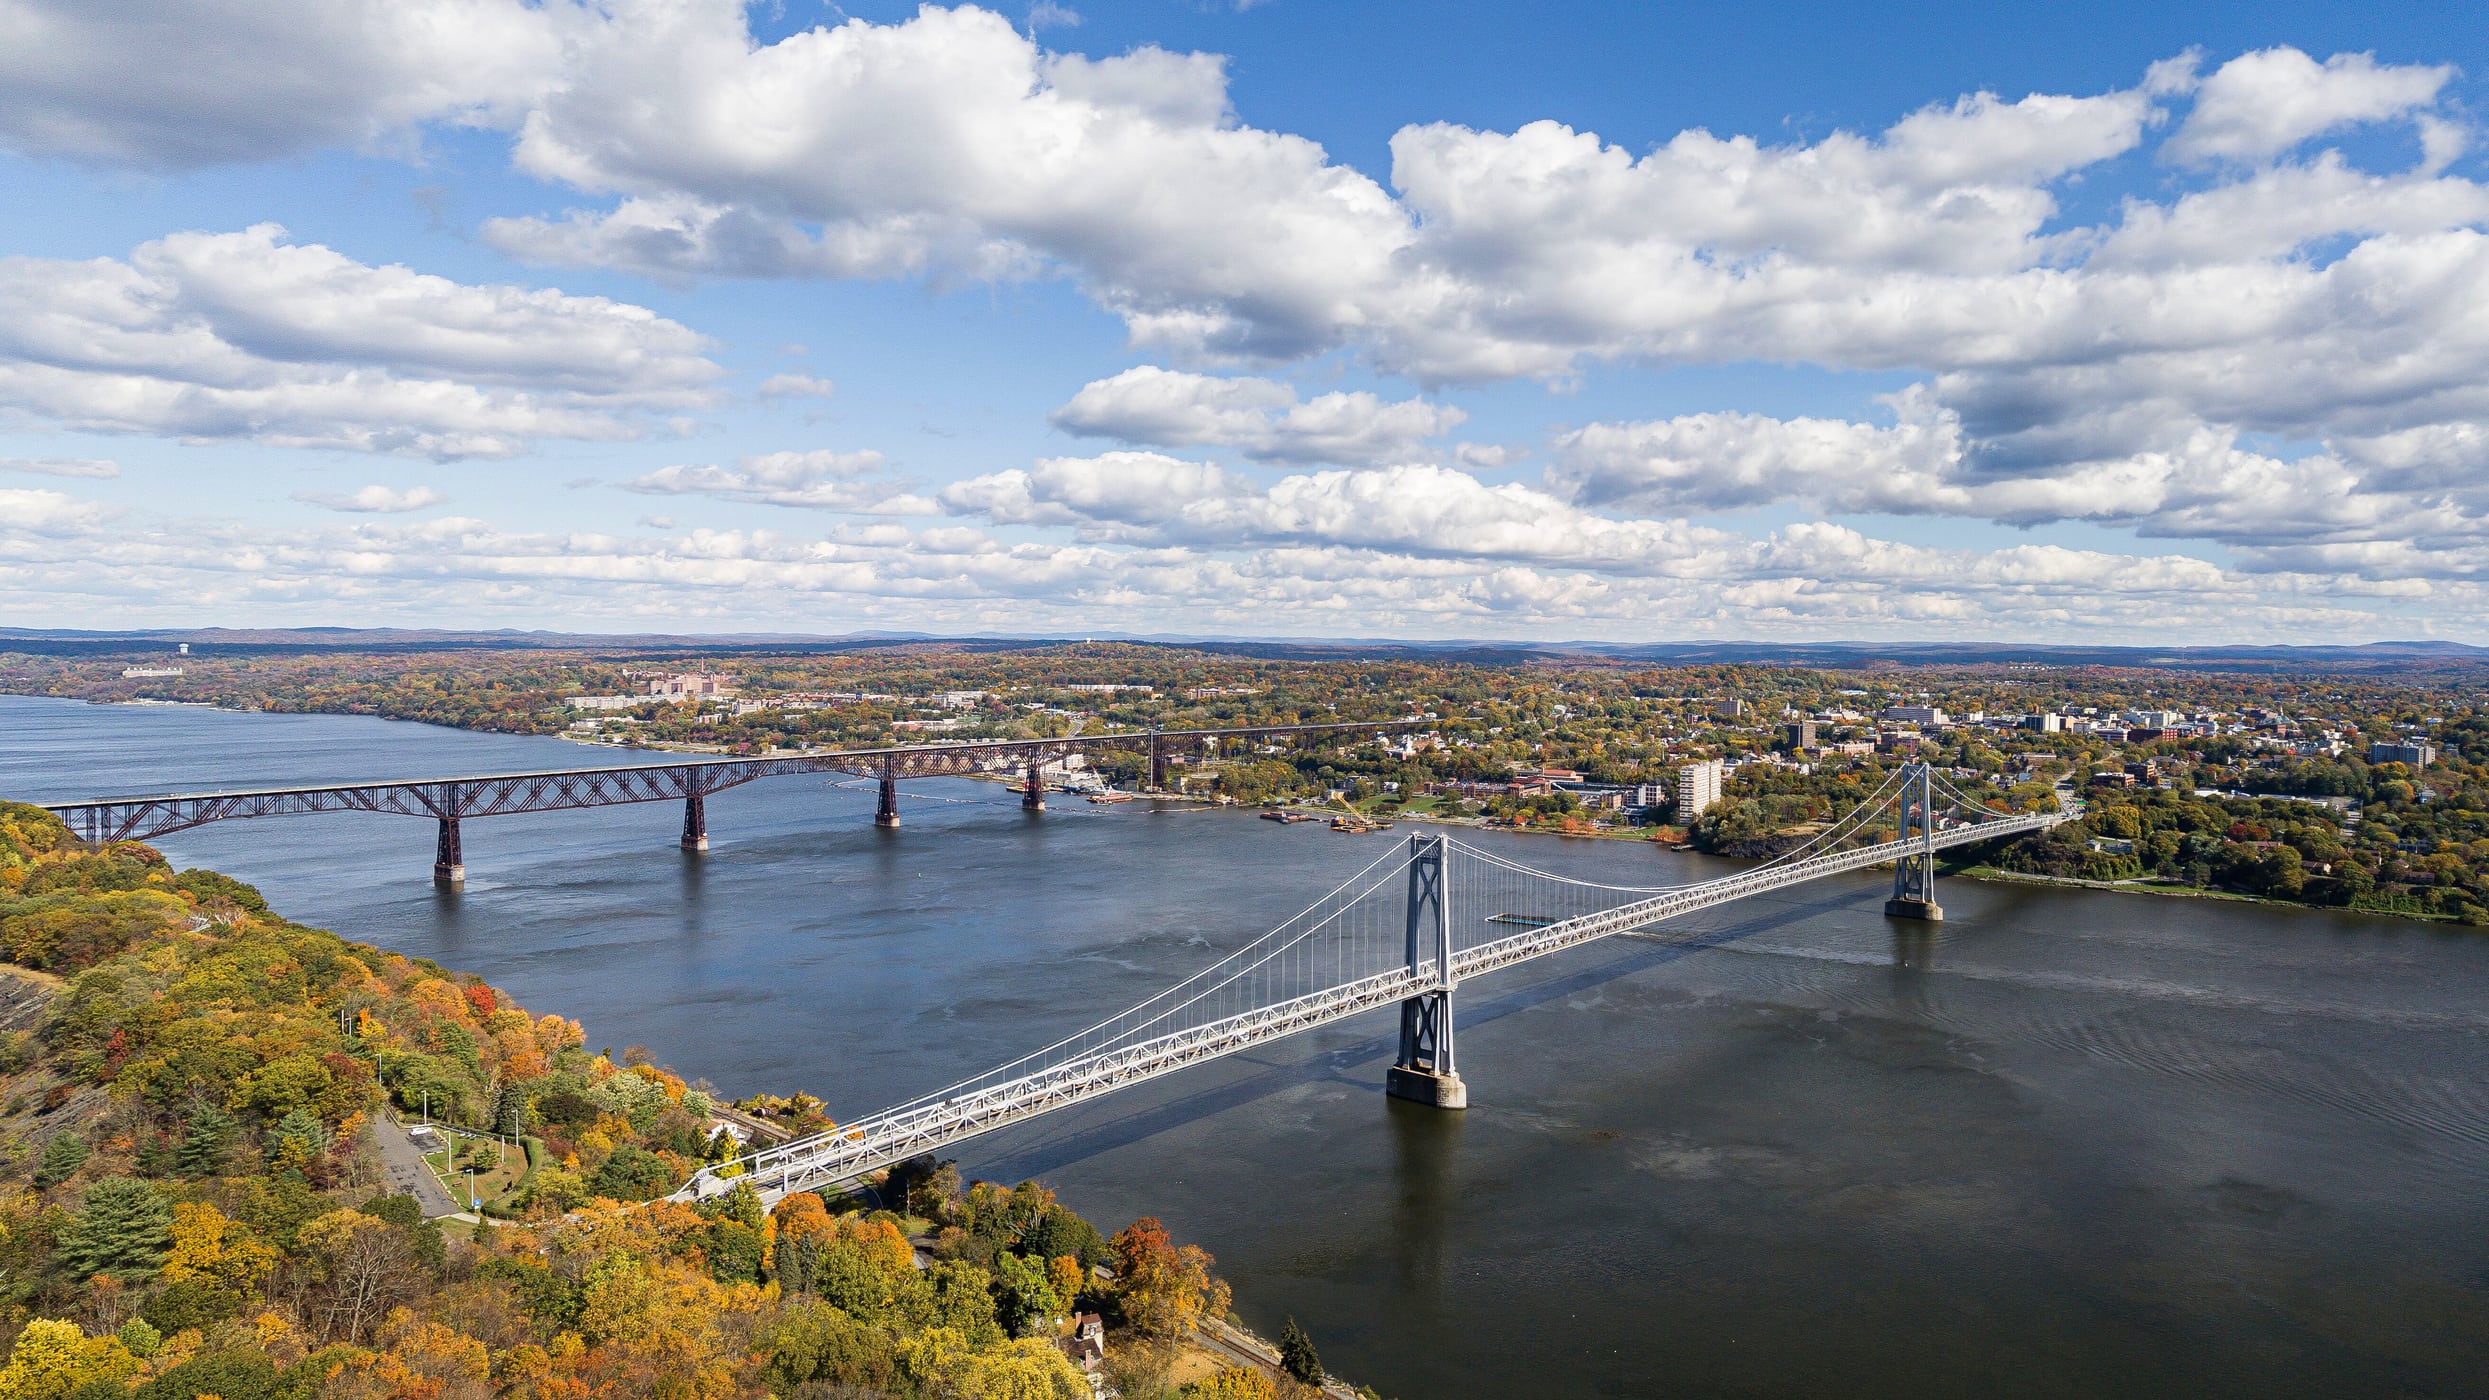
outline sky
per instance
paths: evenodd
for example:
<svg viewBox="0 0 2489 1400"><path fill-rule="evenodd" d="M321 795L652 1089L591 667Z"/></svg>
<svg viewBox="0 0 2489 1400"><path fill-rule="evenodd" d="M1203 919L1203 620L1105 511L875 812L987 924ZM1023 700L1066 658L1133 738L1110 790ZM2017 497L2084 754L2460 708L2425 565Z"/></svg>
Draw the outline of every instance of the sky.
<svg viewBox="0 0 2489 1400"><path fill-rule="evenodd" d="M2489 637L2489 3L2019 6L1059 0L996 9L804 0L0 0L0 625L85 628L327 625L642 632L1664 641L1713 638L2193 644Z"/></svg>

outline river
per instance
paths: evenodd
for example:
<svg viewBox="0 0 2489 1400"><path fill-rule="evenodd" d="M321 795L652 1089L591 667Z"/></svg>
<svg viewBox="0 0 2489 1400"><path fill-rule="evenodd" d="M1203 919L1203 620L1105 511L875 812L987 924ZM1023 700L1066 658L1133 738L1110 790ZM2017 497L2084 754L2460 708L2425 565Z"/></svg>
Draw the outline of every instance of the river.
<svg viewBox="0 0 2489 1400"><path fill-rule="evenodd" d="M1295 1316L1335 1370L1393 1396L2292 1396L2489 1395L2489 938L2417 923L2225 903L1947 881L1941 929L1883 920L1881 879L1862 873L1697 915L1690 946L1616 938L1465 984L1458 1000L1465 1115L1387 1101L1380 1089L1397 1022L1381 1013L1188 1071L958 1148L970 1176L1043 1179L1106 1229L1147 1213L1215 1253L1246 1321L1267 1335ZM900 832L873 830L871 791L785 777L712 797L708 855L678 853L673 804L469 821L463 892L433 889L429 822L359 814L237 821L163 839L169 856L250 880L291 917L487 977L533 1009L581 1018L595 1047L637 1045L732 1094L807 1088L850 1117L1003 1062L1161 988L1268 928L1398 839L1255 821L1249 813L1065 804L1032 818L996 785L913 783ZM253 715L0 697L0 792L21 800L630 762L618 751L351 717ZM1633 843L1481 835L1530 864L1639 885L1730 867Z"/></svg>

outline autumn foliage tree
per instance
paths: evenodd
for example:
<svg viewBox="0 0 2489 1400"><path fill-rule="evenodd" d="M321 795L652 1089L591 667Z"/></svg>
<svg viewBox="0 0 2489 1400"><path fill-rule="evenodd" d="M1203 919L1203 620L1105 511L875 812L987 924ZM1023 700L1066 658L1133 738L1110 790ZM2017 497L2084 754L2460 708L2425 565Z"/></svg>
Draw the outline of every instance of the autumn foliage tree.
<svg viewBox="0 0 2489 1400"><path fill-rule="evenodd" d="M1164 1338L1187 1337L1204 1316L1221 1317L1229 1310L1230 1297L1227 1285L1212 1274L1213 1258L1195 1245L1176 1246L1158 1219L1145 1216L1114 1236L1109 1243L1115 1260L1116 1278L1111 1298L1126 1324L1145 1335Z"/></svg>

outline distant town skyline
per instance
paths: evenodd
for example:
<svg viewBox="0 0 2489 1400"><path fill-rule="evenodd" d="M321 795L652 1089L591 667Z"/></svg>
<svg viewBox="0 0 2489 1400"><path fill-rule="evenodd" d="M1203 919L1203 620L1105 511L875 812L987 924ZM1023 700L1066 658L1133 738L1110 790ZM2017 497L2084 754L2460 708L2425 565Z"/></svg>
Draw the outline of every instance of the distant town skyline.
<svg viewBox="0 0 2489 1400"><path fill-rule="evenodd" d="M2153 645L2489 638L2489 172L2481 152L2489 32L2476 5L1817 9L1153 0L982 8L714 0L274 0L0 4L0 626L542 628L589 632L1964 641Z"/></svg>

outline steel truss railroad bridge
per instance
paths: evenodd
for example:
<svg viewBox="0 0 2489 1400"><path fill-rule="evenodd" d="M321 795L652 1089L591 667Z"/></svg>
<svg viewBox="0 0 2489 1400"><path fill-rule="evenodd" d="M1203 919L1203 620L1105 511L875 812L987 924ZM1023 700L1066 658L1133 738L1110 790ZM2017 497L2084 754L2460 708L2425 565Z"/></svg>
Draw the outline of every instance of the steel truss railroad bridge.
<svg viewBox="0 0 2489 1400"><path fill-rule="evenodd" d="M218 821L324 812L360 811L436 819L435 880L454 885L464 879L463 819L674 800L684 803L681 845L690 852L709 849L705 798L713 793L772 776L829 772L878 779L877 826L899 827L897 783L904 779L1024 769L1022 806L1034 811L1044 808L1043 767L1074 754L1116 749L1146 750L1151 790L1164 788L1169 760L1184 753L1215 752L1225 743L1384 731L1432 722L1421 719L1120 732L1026 740L976 741L749 758L696 759L609 767L413 780L95 799L47 805L88 843L151 839Z"/></svg>
<svg viewBox="0 0 2489 1400"><path fill-rule="evenodd" d="M699 1201L749 1180L769 1205L795 1191L845 1186L907 1159L1196 1064L1395 1003L1400 1009L1399 1051L1386 1079L1390 1094L1449 1109L1467 1106L1455 1062L1452 996L1459 981L1747 896L1890 862L1896 870L1887 916L1934 920L1937 852L2044 829L2077 815L2070 793L2060 788L2056 811L2010 815L1968 798L1923 763L1898 769L1858 807L1789 853L1725 877L1676 886L1634 887L1601 884L1539 871L1439 833L1414 836L1280 926L1165 992L1019 1060L859 1120L701 1170L673 1199Z"/></svg>

